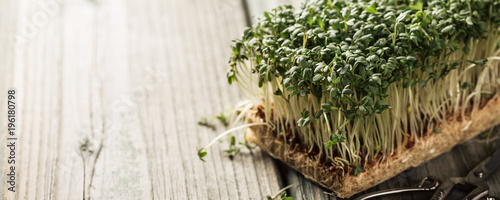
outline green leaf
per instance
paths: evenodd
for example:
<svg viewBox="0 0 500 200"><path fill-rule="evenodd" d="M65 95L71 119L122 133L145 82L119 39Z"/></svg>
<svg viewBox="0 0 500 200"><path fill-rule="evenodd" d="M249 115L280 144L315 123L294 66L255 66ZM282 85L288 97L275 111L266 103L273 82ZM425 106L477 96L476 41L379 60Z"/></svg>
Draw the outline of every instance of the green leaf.
<svg viewBox="0 0 500 200"><path fill-rule="evenodd" d="M235 75L233 70L230 71L226 74L228 82L230 85L235 81Z"/></svg>
<svg viewBox="0 0 500 200"><path fill-rule="evenodd" d="M330 146L333 146L333 142L329 141L325 143L325 149L327 150L332 147Z"/></svg>
<svg viewBox="0 0 500 200"><path fill-rule="evenodd" d="M368 113L368 112L364 106L360 106L359 109L362 114L367 115Z"/></svg>
<svg viewBox="0 0 500 200"><path fill-rule="evenodd" d="M271 21L271 18L268 12L266 12L265 10L264 15L268 21Z"/></svg>
<svg viewBox="0 0 500 200"><path fill-rule="evenodd" d="M359 30L353 35L353 38L356 42L363 34L363 30L361 30L363 29Z"/></svg>
<svg viewBox="0 0 500 200"><path fill-rule="evenodd" d="M334 110L335 110L339 109L335 107L330 104L325 103L321 105L323 106L322 107L325 111L326 112L328 113Z"/></svg>
<svg viewBox="0 0 500 200"><path fill-rule="evenodd" d="M466 19L466 23L470 26L474 25L473 24L472 17L470 16L469 15Z"/></svg>
<svg viewBox="0 0 500 200"><path fill-rule="evenodd" d="M411 61L416 61L417 60L415 56L408 56L407 55L406 60Z"/></svg>
<svg viewBox="0 0 500 200"><path fill-rule="evenodd" d="M475 64L480 66L484 66L486 64L488 60L486 59L482 59L484 60L477 60L473 62Z"/></svg>
<svg viewBox="0 0 500 200"><path fill-rule="evenodd" d="M449 34L449 35L453 34L454 30L455 29L453 25L449 25L447 26L441 30L441 33L445 34Z"/></svg>
<svg viewBox="0 0 500 200"><path fill-rule="evenodd" d="M198 148L198 155L200 160L204 162L206 161L202 158L204 157L208 154L207 153L204 148L200 148L199 150Z"/></svg>
<svg viewBox="0 0 500 200"><path fill-rule="evenodd" d="M309 116L309 111L307 110L303 112L301 112L302 117L304 118Z"/></svg>
<svg viewBox="0 0 500 200"><path fill-rule="evenodd" d="M382 100L377 100L376 104L377 106L381 106L388 105L387 101L385 100L380 99Z"/></svg>
<svg viewBox="0 0 500 200"><path fill-rule="evenodd" d="M348 165L355 168L354 173L355 177L356 176L360 173L364 173L366 171L359 165L352 164Z"/></svg>
<svg viewBox="0 0 500 200"><path fill-rule="evenodd" d="M406 88L413 85L413 80L409 79L407 80L406 81L403 85L404 88Z"/></svg>
<svg viewBox="0 0 500 200"><path fill-rule="evenodd" d="M236 140L235 136L232 136L230 140L230 145L235 145L236 144Z"/></svg>
<svg viewBox="0 0 500 200"><path fill-rule="evenodd" d="M293 200L293 197L284 197L286 198L282 198L282 200Z"/></svg>
<svg viewBox="0 0 500 200"><path fill-rule="evenodd" d="M313 78L313 81L316 82L321 80L325 77L324 76L320 74L316 74Z"/></svg>
<svg viewBox="0 0 500 200"><path fill-rule="evenodd" d="M309 67L307 60L305 58L301 58L300 61L300 63L301 67L305 68Z"/></svg>
<svg viewBox="0 0 500 200"><path fill-rule="evenodd" d="M409 7L414 10L421 11L423 10L423 3L420 1L418 1L418 2L411 6Z"/></svg>
<svg viewBox="0 0 500 200"><path fill-rule="evenodd" d="M323 113L323 110L320 110L315 113L315 118L318 119L320 118Z"/></svg>
<svg viewBox="0 0 500 200"><path fill-rule="evenodd" d="M339 143L345 142L343 141L346 139L343 135L347 132L339 130L337 131L338 133L334 135L334 139Z"/></svg>
<svg viewBox="0 0 500 200"><path fill-rule="evenodd" d="M312 25L314 21L314 17L312 15L308 15L307 18L307 23L310 25Z"/></svg>
<svg viewBox="0 0 500 200"><path fill-rule="evenodd" d="M303 126L306 126L310 124L311 120L311 118L309 117L305 118L304 121Z"/></svg>
<svg viewBox="0 0 500 200"><path fill-rule="evenodd" d="M365 8L366 11L373 14L376 14L378 10L372 5L373 6L371 6L367 8Z"/></svg>
<svg viewBox="0 0 500 200"><path fill-rule="evenodd" d="M372 62L377 62L379 59L380 58L376 55L372 55L368 57L367 60L367 61Z"/></svg>
<svg viewBox="0 0 500 200"><path fill-rule="evenodd" d="M369 107L373 106L373 98L372 98L369 96L364 96L361 100L361 101L364 106L368 106Z"/></svg>
<svg viewBox="0 0 500 200"><path fill-rule="evenodd" d="M287 195L286 191L284 191L281 195L281 197L282 199L286 197Z"/></svg>
<svg viewBox="0 0 500 200"><path fill-rule="evenodd" d="M336 143L340 143L344 142L345 138L344 136L343 138L343 134L345 134L345 132L341 130L337 130L337 132L332 134L330 134L329 139L330 139L329 141L325 143L325 149L329 149L332 146L338 144Z"/></svg>
<svg viewBox="0 0 500 200"><path fill-rule="evenodd" d="M292 92L297 91L297 88L293 86L288 87L286 88L288 92L289 91Z"/></svg>
<svg viewBox="0 0 500 200"><path fill-rule="evenodd" d="M348 95L352 94L352 91L351 90L347 88L347 85L346 88L343 89L342 94L344 95Z"/></svg>
<svg viewBox="0 0 500 200"><path fill-rule="evenodd" d="M397 17L396 21L399 22L404 21L402 20L406 19L407 16L410 11L405 11L407 12L402 13Z"/></svg>
<svg viewBox="0 0 500 200"><path fill-rule="evenodd" d="M300 96L305 97L307 94L307 90L303 89L298 92L300 92Z"/></svg>
<svg viewBox="0 0 500 200"><path fill-rule="evenodd" d="M471 87L472 88L476 85L473 83L464 82L461 86L461 89L465 89Z"/></svg>
<svg viewBox="0 0 500 200"><path fill-rule="evenodd" d="M220 122L226 126L227 126L227 120L225 115L223 114L225 113L221 113L216 116L216 117Z"/></svg>
<svg viewBox="0 0 500 200"><path fill-rule="evenodd" d="M280 61L280 62L284 62L285 63L290 61L290 58L288 57L283 57L285 58L281 58ZM289 40L288 40L284 42L284 44L281 45L286 46L285 43L287 42L291 43L290 42Z"/></svg>
<svg viewBox="0 0 500 200"><path fill-rule="evenodd" d="M381 81L380 77L378 75L374 74L375 75L372 75L370 79L379 85L383 84L381 82Z"/></svg>
<svg viewBox="0 0 500 200"><path fill-rule="evenodd" d="M349 110L345 110L343 113L345 117L349 120L355 119L354 118L355 114L354 112Z"/></svg>
<svg viewBox="0 0 500 200"><path fill-rule="evenodd" d="M421 87L425 87L426 83L426 81L424 80L420 80L418 84L420 88Z"/></svg>
<svg viewBox="0 0 500 200"><path fill-rule="evenodd" d="M303 79L310 79L311 75L312 77L313 71L311 68L306 68L305 70L304 68L303 75Z"/></svg>
<svg viewBox="0 0 500 200"><path fill-rule="evenodd" d="M351 11L349 7L344 7L341 11L342 17L345 19L349 18L351 13Z"/></svg>
<svg viewBox="0 0 500 200"><path fill-rule="evenodd" d="M276 95L282 95L282 93L281 89L278 88L273 94Z"/></svg>
<svg viewBox="0 0 500 200"><path fill-rule="evenodd" d="M304 118L301 118L297 121L297 125L300 126L304 126Z"/></svg>
<svg viewBox="0 0 500 200"><path fill-rule="evenodd" d="M332 100L330 99L328 99L328 104L332 105L333 107L334 104Z"/></svg>
<svg viewBox="0 0 500 200"><path fill-rule="evenodd" d="M316 21L321 28L322 29L324 29L324 23L322 19L319 15L316 15Z"/></svg>

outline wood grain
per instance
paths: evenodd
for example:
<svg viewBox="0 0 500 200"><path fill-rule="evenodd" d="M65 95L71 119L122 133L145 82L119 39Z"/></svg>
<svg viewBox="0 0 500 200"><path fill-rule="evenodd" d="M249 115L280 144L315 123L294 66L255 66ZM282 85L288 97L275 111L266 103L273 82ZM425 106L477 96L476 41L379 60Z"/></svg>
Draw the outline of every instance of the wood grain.
<svg viewBox="0 0 500 200"><path fill-rule="evenodd" d="M222 152L226 144L217 145L210 149L206 164L198 159L195 149L208 143L219 133L196 125L201 116L222 112L225 106L234 104L242 99L236 89L227 85L224 76L229 55L231 38L238 36L246 24L240 1L221 0L213 2L201 1L151 1L147 3L137 0L120 1L116 0L62 0L55 4L56 10L32 35L26 36L26 42L14 47L7 34L21 34L25 18L30 23L34 16L46 12L38 5L46 1L38 0L8 1L3 0L0 17L3 28L1 32L0 55L9 59L1 59L1 102L5 103L7 88L17 88L19 107L19 128L18 189L15 193L7 192L5 182L0 182L2 196L11 199L235 199L261 199L280 188L275 162L260 151L244 152L232 162ZM7 154L4 147L0 151L2 159ZM5 159L0 160L3 169L7 166ZM2 147L6 138L2 133ZM2 120L2 128L7 124ZM1 109L2 117L6 110ZM218 131L224 130L220 125Z"/></svg>

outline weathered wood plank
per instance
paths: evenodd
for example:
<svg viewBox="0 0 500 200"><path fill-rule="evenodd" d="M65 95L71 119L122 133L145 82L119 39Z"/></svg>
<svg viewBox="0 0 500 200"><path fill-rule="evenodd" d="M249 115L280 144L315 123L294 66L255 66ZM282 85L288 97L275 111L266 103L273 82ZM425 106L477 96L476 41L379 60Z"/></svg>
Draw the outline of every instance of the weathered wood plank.
<svg viewBox="0 0 500 200"><path fill-rule="evenodd" d="M142 130L137 104L147 103L141 94L145 91L150 90L161 80L163 74L145 66L148 73L139 75L140 84L134 83L135 79L131 77L134 73L133 68L141 65L137 63L132 63L134 55L130 50L129 41L134 42L140 38L134 36L129 24L129 11L127 2L114 0L89 2L93 7L94 11L95 47L95 65L94 78L98 91L97 96L101 99L96 104L101 110L101 116L96 116L94 120L99 127L97 133L101 133L102 145L102 151L95 164L95 174L91 174L92 186L89 182L87 197L94 199L105 199L124 198L137 199L144 198L148 199L153 198L152 189L152 182L169 175L163 171L150 172L148 158L153 157L146 149L147 145L145 141L149 139L140 134L141 131L156 131L161 128L156 124L150 124ZM160 155L164 153L164 148L158 148L156 152ZM150 115L156 115L152 111ZM161 141L165 138L157 138ZM157 176L152 175L154 172Z"/></svg>
<svg viewBox="0 0 500 200"><path fill-rule="evenodd" d="M25 41L4 47L3 51L12 53L13 64L6 67L16 69L12 76L12 81L6 85L16 87L18 92L18 116L17 120L19 141L16 164L18 176L17 177L17 193L8 193L9 197L21 199L44 198L51 198L55 193L62 194L68 199L68 193L82 195L83 184L71 184L71 180L76 179L83 180L83 166L78 153L79 141L82 132L76 128L80 125L71 120L87 123L89 118L88 107L89 96L88 87L78 88L82 84L88 83L88 70L77 71L80 76L73 76L75 71L61 69L62 62L61 53L64 49L62 40L66 35L60 30L64 23L61 19L59 9L61 4L57 2L49 5L49 10L35 1L18 2L9 9L19 7L20 15L14 18L9 22L18 27L11 33L20 35ZM79 48L67 53L67 59L74 55L78 55L72 63L72 67L79 68L75 63L89 63L81 61L88 59L89 54L81 53L90 48L87 44L90 37L83 36L80 40L75 40L70 43L65 43L66 47L75 44L81 44ZM74 21L81 22L81 28L88 28L90 23L86 15ZM81 89L79 94L62 93L62 86L71 91ZM87 13L87 7L83 7L72 14ZM64 85L60 84L63 78L72 81ZM82 100L78 107L74 105L75 100ZM64 117L61 116L63 107L67 109ZM10 11L1 14L18 14ZM57 154L65 151L64 155ZM65 174L63 180L61 174Z"/></svg>
<svg viewBox="0 0 500 200"><path fill-rule="evenodd" d="M1 18L0 19L0 26L4 28L0 32L0 101L1 105L7 105L7 90L12 88L8 85L13 82L14 78L13 77L15 73L14 62L14 55L12 41L11 37L16 30L17 25L10 22L15 18L12 14ZM10 150L6 149L7 141L7 135L4 127L7 127L7 120L0 120L0 126L3 130L1 131L0 138L2 148L0 148L0 156L3 156L0 160L0 168L2 172L0 175L0 188L1 186L0 193L1 193L0 197L5 198L14 196L14 194L9 194L7 189L10 185L6 183L8 177L6 174L9 169L8 162L6 158L10 154ZM6 0L0 0L0 4L5 5L0 7L0 13L4 13L11 9L18 10L18 5L14 2ZM7 116L7 110L3 106L0 110L0 116ZM21 110L17 109L18 113ZM22 101L15 101L19 103Z"/></svg>
<svg viewBox="0 0 500 200"><path fill-rule="evenodd" d="M242 99L236 89L227 85L224 76L230 51L230 40L240 34L245 24L245 17L240 1L221 0L216 2L196 1L150 1L146 4L137 0L120 1L114 0L61 0L55 5L54 15L28 39L22 47L14 49L4 36L22 29L22 17L29 18L42 8L36 7L38 0L2 1L0 24L4 25L1 32L0 55L9 57L0 61L1 102L5 102L5 90L11 86L17 87L21 104L19 108L20 142L18 178L19 192L6 194L5 182L0 183L2 194L8 195L9 199L32 199L36 197L51 199L236 199L259 199L282 188L275 162L259 150L244 152L232 162L223 153L226 144L217 145L210 149L206 164L202 162L196 156L196 148L207 144L219 133L196 125L200 117L222 111L224 106L231 105ZM89 140L83 152L81 143ZM3 158L7 152L2 148L0 154ZM5 160L1 159L0 164L5 167ZM5 126L5 120L0 125Z"/></svg>

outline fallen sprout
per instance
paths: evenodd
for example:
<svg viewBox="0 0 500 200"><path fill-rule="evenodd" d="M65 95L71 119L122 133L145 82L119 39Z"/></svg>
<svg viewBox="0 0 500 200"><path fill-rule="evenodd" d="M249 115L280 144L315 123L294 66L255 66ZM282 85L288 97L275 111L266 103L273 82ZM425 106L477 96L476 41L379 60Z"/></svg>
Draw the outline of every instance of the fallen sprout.
<svg viewBox="0 0 500 200"><path fill-rule="evenodd" d="M228 130L224 132L219 135L209 143L209 144L202 148L200 148L196 151L198 151L198 155L201 161L206 161L202 158L205 157L207 154L206 150L218 141L229 134L235 131L247 128L253 126L269 125L270 124L263 122L259 122L261 123L255 123L245 124Z"/></svg>
<svg viewBox="0 0 500 200"><path fill-rule="evenodd" d="M293 198L292 197L288 197L287 194L286 190L293 187L295 187L299 184L291 184L281 189L275 194L273 196L269 195L265 196L267 197L267 200L293 200Z"/></svg>

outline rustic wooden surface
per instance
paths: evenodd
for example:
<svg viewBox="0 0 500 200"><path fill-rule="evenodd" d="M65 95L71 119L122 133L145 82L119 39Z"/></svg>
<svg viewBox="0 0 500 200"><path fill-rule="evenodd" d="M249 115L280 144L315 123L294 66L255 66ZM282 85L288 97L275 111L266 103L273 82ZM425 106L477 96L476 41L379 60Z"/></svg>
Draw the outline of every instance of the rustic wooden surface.
<svg viewBox="0 0 500 200"><path fill-rule="evenodd" d="M210 148L206 163L201 162L196 155L196 148L206 144L225 128L218 126L216 131L196 125L201 117L220 112L244 99L235 88L227 85L225 75L231 39L239 36L245 26L254 21L251 17L284 1L196 0L177 1L171 0L0 0L0 105L6 105L6 90L16 88L18 145L16 150L17 186L15 193L7 191L5 181L0 181L0 196L6 199L247 199L261 199L290 184L298 183L299 186L289 189L288 193L296 199L336 199L325 191L285 165L257 149L252 152L244 151L232 161L222 152L228 144L222 143ZM404 172L368 191L413 185L426 175L433 175L442 179L452 176L462 176L488 155L484 141L476 140L456 147L452 151L414 169ZM6 126L6 109L2 106L0 113L1 140L0 163L3 172L7 171ZM500 195L500 172L489 183L495 195ZM414 194L411 199L422 199L427 194ZM7 173L0 173L0 179L5 180Z"/></svg>

